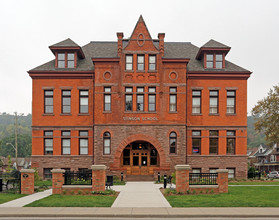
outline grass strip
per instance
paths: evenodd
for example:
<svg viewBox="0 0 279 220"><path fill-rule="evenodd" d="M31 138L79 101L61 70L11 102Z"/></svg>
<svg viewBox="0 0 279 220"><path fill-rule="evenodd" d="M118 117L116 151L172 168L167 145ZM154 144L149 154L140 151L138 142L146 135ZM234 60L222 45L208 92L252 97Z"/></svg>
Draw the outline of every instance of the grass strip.
<svg viewBox="0 0 279 220"><path fill-rule="evenodd" d="M17 199L22 197L26 195L19 194L5 193L1 193L0 196L0 204L5 203L9 201Z"/></svg>
<svg viewBox="0 0 279 220"><path fill-rule="evenodd" d="M111 206L116 198L116 196L105 196L97 195L99 196L87 195L52 195L50 196L40 200L38 200L25 206L26 207L111 207Z"/></svg>
<svg viewBox="0 0 279 220"><path fill-rule="evenodd" d="M209 194L205 195L201 194L191 195L177 195L166 196L166 198L169 202L172 207L279 207L279 187L275 186L276 187L263 187L265 186L251 187L246 186L242 187L229 187L229 193L225 194L213 194L209 195Z"/></svg>

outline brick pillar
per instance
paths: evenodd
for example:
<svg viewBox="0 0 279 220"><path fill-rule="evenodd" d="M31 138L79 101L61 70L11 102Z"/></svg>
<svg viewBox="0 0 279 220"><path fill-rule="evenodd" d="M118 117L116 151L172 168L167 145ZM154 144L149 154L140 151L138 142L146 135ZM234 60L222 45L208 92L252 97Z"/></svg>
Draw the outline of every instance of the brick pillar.
<svg viewBox="0 0 279 220"><path fill-rule="evenodd" d="M33 194L34 192L34 174L35 170L33 169L23 169L19 172L21 172L21 194Z"/></svg>
<svg viewBox="0 0 279 220"><path fill-rule="evenodd" d="M176 174L176 191L179 192L187 192L188 189L189 191L189 179L190 165L177 165L175 166Z"/></svg>
<svg viewBox="0 0 279 220"><path fill-rule="evenodd" d="M105 191L106 175L106 171L107 167L104 165L92 165L92 191Z"/></svg>
<svg viewBox="0 0 279 220"><path fill-rule="evenodd" d="M52 174L52 194L62 194L62 187L64 183L64 178L63 173L64 175L65 171L64 169L53 169L51 170Z"/></svg>
<svg viewBox="0 0 279 220"><path fill-rule="evenodd" d="M219 169L216 171L218 174L217 181L219 188L219 193L228 193L228 170L226 169Z"/></svg>

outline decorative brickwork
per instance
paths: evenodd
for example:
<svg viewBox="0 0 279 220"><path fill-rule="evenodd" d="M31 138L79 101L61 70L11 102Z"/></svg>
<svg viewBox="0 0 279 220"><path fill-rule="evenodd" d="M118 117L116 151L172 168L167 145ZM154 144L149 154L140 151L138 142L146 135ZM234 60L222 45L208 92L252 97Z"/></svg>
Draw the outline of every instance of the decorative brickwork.
<svg viewBox="0 0 279 220"><path fill-rule="evenodd" d="M34 174L35 170L33 169L23 169L19 172L21 172L21 194L33 194L34 192Z"/></svg>
<svg viewBox="0 0 279 220"><path fill-rule="evenodd" d="M106 171L107 167L104 165L92 165L92 191L105 191L106 175Z"/></svg>
<svg viewBox="0 0 279 220"><path fill-rule="evenodd" d="M51 169L52 175L52 193L55 194L61 194L62 192L62 187L64 183L64 180L63 173L66 171L62 169L53 169L52 171Z"/></svg>

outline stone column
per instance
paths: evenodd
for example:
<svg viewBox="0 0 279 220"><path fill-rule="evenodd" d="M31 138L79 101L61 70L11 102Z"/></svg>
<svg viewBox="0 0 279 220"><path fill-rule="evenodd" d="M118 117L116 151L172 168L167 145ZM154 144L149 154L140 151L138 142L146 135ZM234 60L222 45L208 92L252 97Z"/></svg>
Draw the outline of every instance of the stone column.
<svg viewBox="0 0 279 220"><path fill-rule="evenodd" d="M52 194L62 194L62 187L64 183L64 178L63 173L65 173L65 170L63 169L53 169L51 170L52 174Z"/></svg>
<svg viewBox="0 0 279 220"><path fill-rule="evenodd" d="M176 174L176 191L179 192L183 192L183 193L187 192L188 189L189 191L189 179L190 165L177 165L175 166Z"/></svg>
<svg viewBox="0 0 279 220"><path fill-rule="evenodd" d="M107 167L104 165L92 165L92 191L105 191L106 175L106 171Z"/></svg>
<svg viewBox="0 0 279 220"><path fill-rule="evenodd" d="M218 174L217 181L219 188L219 193L228 193L228 170L226 169L219 169L216 171Z"/></svg>
<svg viewBox="0 0 279 220"><path fill-rule="evenodd" d="M34 192L34 174L35 170L33 169L23 169L19 172L21 172L21 194L33 194Z"/></svg>

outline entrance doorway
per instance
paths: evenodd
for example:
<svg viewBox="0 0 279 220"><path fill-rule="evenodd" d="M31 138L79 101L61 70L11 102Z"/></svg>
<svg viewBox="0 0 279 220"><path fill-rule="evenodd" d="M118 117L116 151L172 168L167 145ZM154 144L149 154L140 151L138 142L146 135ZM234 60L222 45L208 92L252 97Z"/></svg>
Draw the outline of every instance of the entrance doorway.
<svg viewBox="0 0 279 220"><path fill-rule="evenodd" d="M149 175L153 174L153 171L154 167L158 167L159 165L159 156L157 151L153 145L147 142L140 141L136 141L126 146L126 147L123 151L121 161L122 159L122 166L126 168L127 170L127 174L130 175Z"/></svg>

